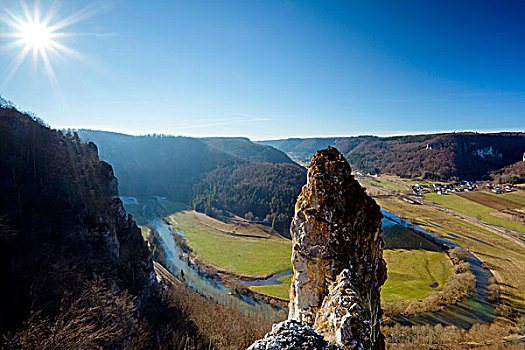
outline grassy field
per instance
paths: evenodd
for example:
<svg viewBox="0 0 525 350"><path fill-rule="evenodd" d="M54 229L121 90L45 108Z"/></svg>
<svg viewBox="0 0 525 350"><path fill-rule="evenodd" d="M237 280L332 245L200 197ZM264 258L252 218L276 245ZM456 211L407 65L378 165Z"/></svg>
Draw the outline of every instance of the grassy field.
<svg viewBox="0 0 525 350"><path fill-rule="evenodd" d="M233 224L224 223L193 211L182 211L171 215L170 219L174 221L178 229L182 230L189 246L193 251L197 259L220 270L251 277L262 277L286 271L291 269L291 241L285 238L265 232L266 226L250 224L246 227ZM247 230L254 230L249 234Z"/></svg>
<svg viewBox="0 0 525 350"><path fill-rule="evenodd" d="M388 273L388 278L382 289L381 295L384 302L397 302L407 306L412 300L419 300L433 291L441 290L443 285L452 272L452 266L450 261L444 252L438 252L422 250L413 250L397 249L395 250L384 250L384 257L387 263ZM257 292L285 299L289 299L289 291L292 275L288 275L279 279L284 284L267 286L251 287L251 289ZM435 281L439 284L437 288L430 287Z"/></svg>
<svg viewBox="0 0 525 350"><path fill-rule="evenodd" d="M291 241L273 234L269 228L261 225L247 224L242 225L222 222L193 211L182 211L172 215L168 218L179 229L185 232L184 236L198 259L220 270L231 272L240 275L255 277L260 277L289 270L291 269ZM388 265L390 279L386 284L382 294L386 301L408 302L414 299L420 299L434 290L438 290L451 273L451 267L447 255L441 252L422 250L411 250L398 249L385 251L385 259ZM284 283L279 285L251 287L254 291L288 300L288 295L292 275L278 279ZM439 287L435 289L428 287L434 282L439 282ZM408 269L411 273L403 275L403 271Z"/></svg>
<svg viewBox="0 0 525 350"><path fill-rule="evenodd" d="M508 305L521 312L525 312L525 270L525 249L513 241L471 224L451 215L425 205L413 205L394 198L378 198L376 200L380 206L393 213L418 224L427 230L442 235L468 249L489 267L500 284L502 300ZM464 236L453 237L447 234L447 232L464 234L492 245L492 247ZM460 200L476 204L458 196L454 196ZM443 228L438 228L430 223L437 224Z"/></svg>
<svg viewBox="0 0 525 350"><path fill-rule="evenodd" d="M381 175L381 178L385 179L385 180L398 183L407 186L411 187L412 186L418 184L430 186L434 184L439 185L445 185L449 183L447 182L440 181L436 181L425 179L420 179L402 178L398 176L394 175L388 175L384 174L386 175Z"/></svg>
<svg viewBox="0 0 525 350"><path fill-rule="evenodd" d="M363 186L368 187L367 183L373 186L377 186L391 191L404 192L402 193L411 192L406 187L400 184L390 181L384 180L380 178L364 177L360 177L359 181L360 180L363 184Z"/></svg>
<svg viewBox="0 0 525 350"><path fill-rule="evenodd" d="M474 192L470 192L458 193L458 196L488 207L498 210L513 209L518 209L523 206L521 203L513 201L508 198L494 194L489 192L476 191Z"/></svg>
<svg viewBox="0 0 525 350"><path fill-rule="evenodd" d="M385 187L378 186L371 184L373 183L368 182L362 178L358 178L360 185L366 189L368 195L372 196L385 195L392 195L392 190Z"/></svg>
<svg viewBox="0 0 525 350"><path fill-rule="evenodd" d="M277 285L251 287L250 289L259 293L277 297L282 299L289 300L289 291L293 275L289 275L277 279L284 283Z"/></svg>
<svg viewBox="0 0 525 350"><path fill-rule="evenodd" d="M400 302L407 305L412 300L420 300L432 291L441 290L444 283L452 273L452 264L446 255L442 252L436 251L395 249L395 250L384 250L384 258L387 263L388 274L388 278L382 289L382 300L385 302ZM429 287L435 282L439 283L436 288Z"/></svg>
<svg viewBox="0 0 525 350"><path fill-rule="evenodd" d="M235 235L241 237L245 237L262 238L266 239L272 236L282 238L281 235L273 230L268 226L258 224L254 224L246 220L239 217L234 217L232 221L227 222L221 221L206 215L206 214L193 211L185 211L183 217L192 217L194 222L198 222L200 226L205 226L215 231L229 235ZM167 218L173 224L178 225L178 223L173 215Z"/></svg>
<svg viewBox="0 0 525 350"><path fill-rule="evenodd" d="M404 192L408 191L409 190L405 187L399 184L393 182L382 180L379 178L371 178L373 179L369 179L369 180L372 184L387 188L395 191Z"/></svg>
<svg viewBox="0 0 525 350"><path fill-rule="evenodd" d="M462 196L456 194L442 195L432 193L424 195L425 199L442 207L450 209L471 217L482 220L488 223L500 226L525 233L525 225L499 217L493 214L497 212L497 210L486 205L481 204ZM518 203L513 201L508 200L507 197L500 197L507 202ZM475 199L481 201L479 197ZM493 199L490 203L494 203ZM492 196L488 198L494 198Z"/></svg>
<svg viewBox="0 0 525 350"><path fill-rule="evenodd" d="M518 203L523 207L525 207L525 190L519 190L521 191L517 191L508 193L496 194L489 192L486 194L492 195L490 196L501 198L512 201L516 203Z"/></svg>

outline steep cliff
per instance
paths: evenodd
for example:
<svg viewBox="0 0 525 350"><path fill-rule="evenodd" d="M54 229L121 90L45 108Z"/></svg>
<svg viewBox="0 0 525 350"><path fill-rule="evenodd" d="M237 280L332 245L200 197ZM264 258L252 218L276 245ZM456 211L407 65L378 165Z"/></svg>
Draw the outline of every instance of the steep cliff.
<svg viewBox="0 0 525 350"><path fill-rule="evenodd" d="M307 182L297 200L291 231L293 242L292 260L294 272L290 294L290 308L289 319L311 327L326 340L347 349L384 349L384 339L380 331L380 321L382 314L380 303L380 288L386 279L386 264L382 257L384 244L382 236L380 209L353 177L348 162L335 148L329 147L313 155L308 171ZM254 349L262 348L261 342ZM280 347L285 350L293 347Z"/></svg>
<svg viewBox="0 0 525 350"><path fill-rule="evenodd" d="M191 332L190 327L178 332L186 326L184 319L172 323L172 316L179 319L183 313L168 308L157 287L151 257L137 225L126 213L118 196L117 181L110 165L99 160L96 145L82 143L76 134L63 134L46 126L39 120L10 107L0 107L0 269L3 286L0 290L0 335L5 336L0 347L27 348L152 348L171 343L168 338L186 331ZM168 326L173 327L169 332L160 328Z"/></svg>

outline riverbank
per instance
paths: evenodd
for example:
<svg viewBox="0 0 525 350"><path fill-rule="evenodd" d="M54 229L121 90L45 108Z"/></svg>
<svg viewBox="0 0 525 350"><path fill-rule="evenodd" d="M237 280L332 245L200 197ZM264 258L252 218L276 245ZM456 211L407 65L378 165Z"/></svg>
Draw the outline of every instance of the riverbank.
<svg viewBox="0 0 525 350"><path fill-rule="evenodd" d="M525 209L525 191L521 190L516 192L501 194L485 193L467 194L467 197L480 197L473 201L468 198L460 198L457 194L440 196L434 195L432 199L439 199L444 206L456 209L456 212L418 198L413 204L404 200L412 192L408 187L416 183L424 183L424 180L403 179L398 177L381 175L382 180L405 186L407 190L402 192L405 196L397 196L397 192L370 182L364 182L367 188L367 192L372 195L381 207L410 221L416 223L429 232L442 236L466 248L488 267L496 278L500 291L501 302L498 308L504 314L525 314L525 299L523 295L525 288L525 251L523 243L514 233L500 227L485 223L477 219L491 218L499 209L510 207ZM518 223L506 220L513 228L517 228ZM480 200L481 196L491 199L487 201ZM470 214L470 216L458 213L457 211ZM494 224L502 224L502 221L494 222ZM521 232L522 237L525 232ZM480 208L481 203L484 207Z"/></svg>
<svg viewBox="0 0 525 350"><path fill-rule="evenodd" d="M155 211L145 208L149 216L149 229L156 231L157 240L156 245L157 255L162 257L163 253L167 262L166 267L175 275L197 292L216 301L220 304L238 308L247 314L258 315L277 321L286 317L287 311L286 305L287 303L286 296L291 275L278 277L276 273L264 277L278 280L282 284L251 285L246 285L263 279L252 277L246 278L238 274L218 270L214 267L207 265L193 256L191 252L186 252L174 241L183 241L191 248L191 241L187 241L191 231L184 231L179 223L174 221L177 216L169 215L162 219L154 215ZM400 244L409 244L410 249L417 249L434 254L438 249L431 243L425 239L421 240L417 234L412 232L399 218L394 218L395 231L384 226L385 234L391 245L390 249L402 249L409 248ZM439 279L435 273L429 270L421 281L420 288L429 294L443 287L443 279ZM453 313L440 320L444 324L456 324L462 327L466 325L463 321L455 322ZM265 295L269 289L275 293L275 289L280 289L283 298ZM468 323L472 324L486 321L473 315ZM399 283L404 283L399 279L392 278L390 282ZM447 256L443 253L446 264L450 265ZM240 237L237 239L258 239L252 238ZM214 234L225 234L215 230ZM408 282L405 287L412 288ZM259 293L262 289L266 293ZM399 321L406 323L405 319ZM404 292L399 295L403 297Z"/></svg>
<svg viewBox="0 0 525 350"><path fill-rule="evenodd" d="M500 290L501 304L497 308L509 308L507 312L525 313L525 300L522 292L525 288L525 276L523 272L525 268L525 250L514 241L469 223L459 218L426 205L416 205L405 202L394 197L381 197L375 199L381 207L407 219L408 221L416 223L427 232L435 236L443 238L466 249L479 260L479 265L489 269L493 278L497 281Z"/></svg>
<svg viewBox="0 0 525 350"><path fill-rule="evenodd" d="M269 269L277 263L290 264L291 241L275 235L271 236L263 231L257 226L252 227L247 224L242 235L235 232L226 232L227 229L236 230L237 226L208 217L204 214L188 211L182 211L169 216L169 221L175 230L184 231L184 240L190 248L192 261L209 275L217 276L222 284L240 291L245 290L246 294L254 293L259 300L267 299L281 306L287 301L291 277L282 275L291 274L291 270L285 271L277 271L255 277L244 273L247 261L251 264L258 264L257 269ZM382 293L385 301L410 303L442 289L448 277L452 275L452 267L446 254L436 246L404 228L383 220L386 240L395 244L387 244L385 255L391 272ZM273 239L286 245L286 250L278 252L271 245ZM239 248L254 245L260 254L255 256L249 249ZM410 276L406 272L406 262L409 258L411 262ZM220 252L228 252L223 256L219 256ZM251 227L254 231L247 237ZM239 262L244 265L239 268ZM269 254L270 249L274 255Z"/></svg>

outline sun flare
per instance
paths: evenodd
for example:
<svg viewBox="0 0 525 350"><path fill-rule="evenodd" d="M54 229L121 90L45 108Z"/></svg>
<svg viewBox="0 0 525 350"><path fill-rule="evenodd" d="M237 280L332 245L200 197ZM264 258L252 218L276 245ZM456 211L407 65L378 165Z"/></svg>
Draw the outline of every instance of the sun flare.
<svg viewBox="0 0 525 350"><path fill-rule="evenodd" d="M95 2L70 16L63 18L58 17L57 12L59 2L55 1L46 2L47 6L45 13L41 9L39 1L35 0L33 6L29 6L26 1L21 0L17 9L10 9L4 8L0 17L0 22L5 25L0 34L1 43L0 53L13 53L12 60L4 75L4 81L8 81L17 71L24 62L28 56L32 56L35 68L42 62L45 73L57 89L58 83L52 63L52 58L70 57L83 58L78 52L64 45L61 41L67 37L82 35L82 33L65 33L64 29L91 16L100 10L100 2Z"/></svg>
<svg viewBox="0 0 525 350"><path fill-rule="evenodd" d="M26 47L32 50L47 50L57 44L53 40L53 34L51 30L43 23L36 22L32 23L25 23L20 26L19 38L20 37Z"/></svg>

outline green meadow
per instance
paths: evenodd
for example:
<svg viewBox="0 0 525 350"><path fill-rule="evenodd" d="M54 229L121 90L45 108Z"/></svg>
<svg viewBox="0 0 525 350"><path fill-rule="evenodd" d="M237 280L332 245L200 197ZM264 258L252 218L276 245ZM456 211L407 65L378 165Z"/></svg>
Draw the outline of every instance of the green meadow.
<svg viewBox="0 0 525 350"><path fill-rule="evenodd" d="M420 300L433 291L441 290L443 285L452 273L452 265L449 259L443 252L423 250L417 250L395 249L395 250L384 250L384 258L387 263L388 274L388 278L383 287L381 295L384 302L400 302L407 305L411 300ZM439 283L436 288L429 287L435 282Z"/></svg>
<svg viewBox="0 0 525 350"><path fill-rule="evenodd" d="M291 241L281 236L269 234L255 224L254 228L259 234L250 236L244 233L236 233L237 225L218 222L193 211L182 211L169 216L176 222L177 228L183 231L188 245L192 250L198 260L219 270L250 277L265 277L291 269Z"/></svg>
<svg viewBox="0 0 525 350"><path fill-rule="evenodd" d="M193 211L181 211L170 216L172 223L185 233L188 245L192 248L197 259L219 270L250 277L263 277L292 269L290 261L291 257L291 240L268 233L265 226L250 224L239 230L239 225L222 222ZM411 250L405 249L385 250L384 256L387 263L389 277L382 290L383 300L389 302L408 302L415 299L420 299L435 290L439 290L450 275L452 270L449 259L444 252L418 249ZM256 292L288 300L288 296L292 275L278 279L284 283L278 285L251 287ZM440 285L434 289L429 286L436 281ZM252 232L252 237L247 237L248 230Z"/></svg>
<svg viewBox="0 0 525 350"><path fill-rule="evenodd" d="M276 297L287 300L289 299L289 291L293 275L287 275L289 276L284 276L278 279L279 281L283 282L282 284L265 286L251 287L252 290L259 293L268 295Z"/></svg>
<svg viewBox="0 0 525 350"><path fill-rule="evenodd" d="M441 195L432 193L424 195L425 199L433 203L471 217L473 218L480 219L488 223L500 226L521 232L525 232L525 225L494 215L498 211L495 209L460 196L455 194ZM509 196L499 198L509 199Z"/></svg>

